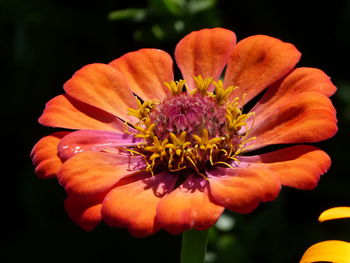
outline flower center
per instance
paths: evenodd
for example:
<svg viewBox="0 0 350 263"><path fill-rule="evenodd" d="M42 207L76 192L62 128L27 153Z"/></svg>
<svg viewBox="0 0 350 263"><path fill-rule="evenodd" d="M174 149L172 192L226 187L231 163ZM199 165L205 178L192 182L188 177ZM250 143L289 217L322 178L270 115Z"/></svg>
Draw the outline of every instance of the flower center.
<svg viewBox="0 0 350 263"><path fill-rule="evenodd" d="M232 163L237 162L237 157L246 147L247 142L255 137L247 138L252 127L247 127L247 121L254 113L243 114L238 98L230 99L230 95L236 87L231 86L224 89L222 81L217 82L210 78L203 78L200 76L194 77L197 88L189 93L182 90L185 85L184 80L164 84L170 89L171 95L162 101L151 100L142 102L137 99L138 109L129 109L129 114L140 119L136 124L126 123L136 129L134 136L144 140L136 147L126 151L143 156L147 165L146 170L154 174L160 171L168 170L171 174L185 170L205 177L205 170L209 169L214 166L223 165L233 168ZM210 84L215 87L214 93L208 91Z"/></svg>
<svg viewBox="0 0 350 263"><path fill-rule="evenodd" d="M223 136L223 130L225 123L225 108L216 104L212 98L198 94L191 95L185 92L178 95L167 98L150 112L150 118L152 122L156 123L156 126L153 131L155 135L160 139L166 139L169 133L174 133L175 135L179 135L183 132L190 134L201 134L204 129L207 129L211 137Z"/></svg>

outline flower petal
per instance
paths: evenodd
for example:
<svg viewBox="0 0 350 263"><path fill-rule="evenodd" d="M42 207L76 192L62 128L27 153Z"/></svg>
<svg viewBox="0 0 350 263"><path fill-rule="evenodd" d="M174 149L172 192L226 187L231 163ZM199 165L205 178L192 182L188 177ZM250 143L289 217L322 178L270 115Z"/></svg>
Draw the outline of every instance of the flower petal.
<svg viewBox="0 0 350 263"><path fill-rule="evenodd" d="M321 222L327 221L330 220L346 218L350 218L350 207L333 207L335 208L331 208L321 213L318 220Z"/></svg>
<svg viewBox="0 0 350 263"><path fill-rule="evenodd" d="M161 200L158 206L156 219L162 228L173 234L178 234L188 229L204 230L212 226L217 220L223 212L224 208L213 203L209 194L207 181L203 178L193 176L189 176L186 181L167 196Z"/></svg>
<svg viewBox="0 0 350 263"><path fill-rule="evenodd" d="M240 87L232 93L232 97L238 97L242 98L244 93L248 93L243 102L246 103L270 85L285 75L294 68L294 67L299 60L301 55L297 49L292 44L283 42L280 40L272 37L261 35L256 35L244 39L238 42L234 49L228 63L223 84L227 87L232 85Z"/></svg>
<svg viewBox="0 0 350 263"><path fill-rule="evenodd" d="M255 114L259 116L265 114L264 112L276 107L274 105L282 100L286 102L293 100L295 96L305 92L316 92L324 95L328 97L332 95L336 91L336 87L333 84L328 76L322 71L318 69L314 68L306 68L297 68L286 77L282 82L272 86L268 88L268 89L264 95L257 103L251 111L255 112Z"/></svg>
<svg viewBox="0 0 350 263"><path fill-rule="evenodd" d="M224 68L236 42L236 36L232 31L221 28L215 28L211 29L205 29L193 32L184 37L177 45L175 51L175 56L177 64L179 67L189 89L195 88L193 76L202 75L203 78L213 77L214 80L218 80Z"/></svg>
<svg viewBox="0 0 350 263"><path fill-rule="evenodd" d="M82 228L87 231L91 231L101 222L102 218L101 213L102 201L101 197L92 198L88 199L86 197L82 198L74 196L75 197L69 196L65 201L64 205L67 212L72 221L79 225Z"/></svg>
<svg viewBox="0 0 350 263"><path fill-rule="evenodd" d="M337 132L337 125L336 112L329 98L317 92L306 92L295 95L291 100L280 100L262 114L258 114L255 119L253 128L249 136L257 138L247 143L247 146L251 145L249 150L257 149L267 145L278 144L296 143L317 142L330 138Z"/></svg>
<svg viewBox="0 0 350 263"><path fill-rule="evenodd" d="M135 97L132 94L126 78L116 69L110 65L96 63L85 66L74 74L71 79L64 84L64 89L68 95L80 101L105 111L126 121L127 120L131 121L136 119L128 115L128 108L137 108Z"/></svg>
<svg viewBox="0 0 350 263"><path fill-rule="evenodd" d="M108 64L116 68L122 73L129 85L131 90L140 97L145 100L158 99L164 98L169 92L168 88L163 83L173 80L173 61L169 54L161 50L155 49L142 49L137 51L128 53Z"/></svg>
<svg viewBox="0 0 350 263"><path fill-rule="evenodd" d="M58 156L57 147L62 138L70 132L56 132L39 140L33 148L31 154L32 161L35 166L35 172L38 177L43 179L56 177L57 174L62 164L62 162Z"/></svg>
<svg viewBox="0 0 350 263"><path fill-rule="evenodd" d="M267 202L275 199L278 195L281 187L277 176L271 171L263 167L251 166L252 167L230 169L232 168L219 168L207 172L210 189L211 194L215 203L235 212L242 213L250 213L258 206L260 202Z"/></svg>
<svg viewBox="0 0 350 263"><path fill-rule="evenodd" d="M103 217L107 224L114 227L118 227L127 228L132 235L139 237L150 235L160 229L155 222L156 209L161 199L171 192L175 184L177 177L166 173L162 173L154 176L149 176L142 174L137 177L134 181L115 187L104 199L102 211Z"/></svg>
<svg viewBox="0 0 350 263"><path fill-rule="evenodd" d="M57 127L71 129L91 129L111 131L125 131L125 124L113 115L93 106L81 102L66 95L59 95L48 102L43 113L39 119L40 124L52 127Z"/></svg>
<svg viewBox="0 0 350 263"><path fill-rule="evenodd" d="M86 151L99 151L110 148L115 147L123 147L136 145L141 141L130 134L122 133L112 132L92 130L79 130L71 133L61 140L58 146L58 152L59 156L63 161L67 160L77 154Z"/></svg>
<svg viewBox="0 0 350 263"><path fill-rule="evenodd" d="M68 195L89 195L99 193L106 191L115 185L122 178L136 173L145 167L142 156L132 156L125 154L87 151L76 155L64 163L61 168L58 175L59 182L65 189Z"/></svg>
<svg viewBox="0 0 350 263"><path fill-rule="evenodd" d="M348 263L350 258L350 243L342 241L336 240L331 240L327 241L320 242L315 244L307 249L299 263L327 262L340 263Z"/></svg>
<svg viewBox="0 0 350 263"><path fill-rule="evenodd" d="M268 153L254 156L246 156L240 157L240 165L245 166L251 165L252 168L259 167L264 167L273 172L278 178L282 185L304 190L313 189L317 184L321 175L325 173L330 168L331 161L328 155L324 152L316 147L307 145L297 145Z"/></svg>

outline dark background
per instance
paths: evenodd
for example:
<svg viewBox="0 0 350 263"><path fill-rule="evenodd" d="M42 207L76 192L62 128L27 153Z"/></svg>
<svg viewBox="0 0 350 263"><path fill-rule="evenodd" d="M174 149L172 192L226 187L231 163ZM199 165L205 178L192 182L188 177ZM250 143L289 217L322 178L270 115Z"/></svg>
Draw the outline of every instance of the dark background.
<svg viewBox="0 0 350 263"><path fill-rule="evenodd" d="M55 180L40 180L35 177L29 154L34 144L42 137L51 133L52 129L40 126L37 122L46 102L63 91L61 86L73 73L84 65L95 62L107 63L127 52L146 47L162 48L172 54L177 41L189 32L206 27L221 26L235 31L239 39L255 34L266 34L292 43L302 52L303 56L299 65L320 68L330 75L339 90L332 98L338 112L339 131L335 137L317 145L330 154L333 160L331 170L323 176L318 187L312 191L302 191L284 188L276 201L262 205L253 213L246 215L227 213L229 221L236 223L228 230L218 227L212 229L210 233L207 262L224 263L228 262L245 263L288 263L297 262L307 247L314 243L329 239L350 240L350 221L340 220L319 224L316 219L322 211L330 207L349 205L349 171L350 77L349 73L350 53L350 0L324 1L257 1L189 0L114 1L16 0L0 0L1 118L2 128L1 147L2 151L1 194L1 262L161 262L179 262L180 237L161 232L151 237L140 239L133 238L123 229L113 229L102 224L90 233L85 232L69 220L63 208L64 192ZM128 12L110 12L129 8Z"/></svg>

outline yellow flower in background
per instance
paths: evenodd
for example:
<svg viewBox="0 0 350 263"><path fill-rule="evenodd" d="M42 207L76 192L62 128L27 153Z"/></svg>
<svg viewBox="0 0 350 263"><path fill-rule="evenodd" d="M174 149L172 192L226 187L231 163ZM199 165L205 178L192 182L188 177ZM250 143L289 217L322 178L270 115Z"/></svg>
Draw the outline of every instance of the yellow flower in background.
<svg viewBox="0 0 350 263"><path fill-rule="evenodd" d="M342 263L350 263L350 242L341 241L337 240L330 240L321 242L315 244L307 249L299 263L325 262ZM350 218L350 207L336 207L327 210L322 213L319 217L319 221L322 222L330 220L345 218Z"/></svg>
<svg viewBox="0 0 350 263"><path fill-rule="evenodd" d="M350 218L350 207L334 207L336 208L331 208L325 211L320 215L318 220L321 222L327 221L330 220L345 218Z"/></svg>

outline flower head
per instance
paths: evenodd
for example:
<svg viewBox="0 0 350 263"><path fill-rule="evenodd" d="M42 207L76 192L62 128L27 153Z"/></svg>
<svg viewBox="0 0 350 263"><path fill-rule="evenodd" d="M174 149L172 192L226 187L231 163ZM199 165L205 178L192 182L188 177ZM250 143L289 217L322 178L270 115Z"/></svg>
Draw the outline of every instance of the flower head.
<svg viewBox="0 0 350 263"><path fill-rule="evenodd" d="M175 58L184 79L174 80L172 58L164 51L153 49L143 49L129 53L107 64L90 64L77 71L64 86L65 94L57 96L48 102L39 122L44 125L69 129L43 138L33 147L32 156L38 176L42 178L56 177L67 192L65 207L70 217L84 229L91 230L103 220L111 226L127 228L135 237L153 234L161 228L175 234L193 228L199 230L206 229L215 223L225 208L240 213L250 213L261 203L276 199L282 185L302 189L312 189L317 185L320 175L327 171L330 165L330 159L326 153L315 147L307 145L295 145L279 150L258 155L253 151L269 145L318 142L333 136L337 129L335 111L328 97L337 90L322 70L311 68L294 68L301 55L294 46L271 37L260 35L249 37L237 43L234 32L220 28L198 30L186 36L176 45ZM263 96L250 111L245 111L244 105L265 89Z"/></svg>

